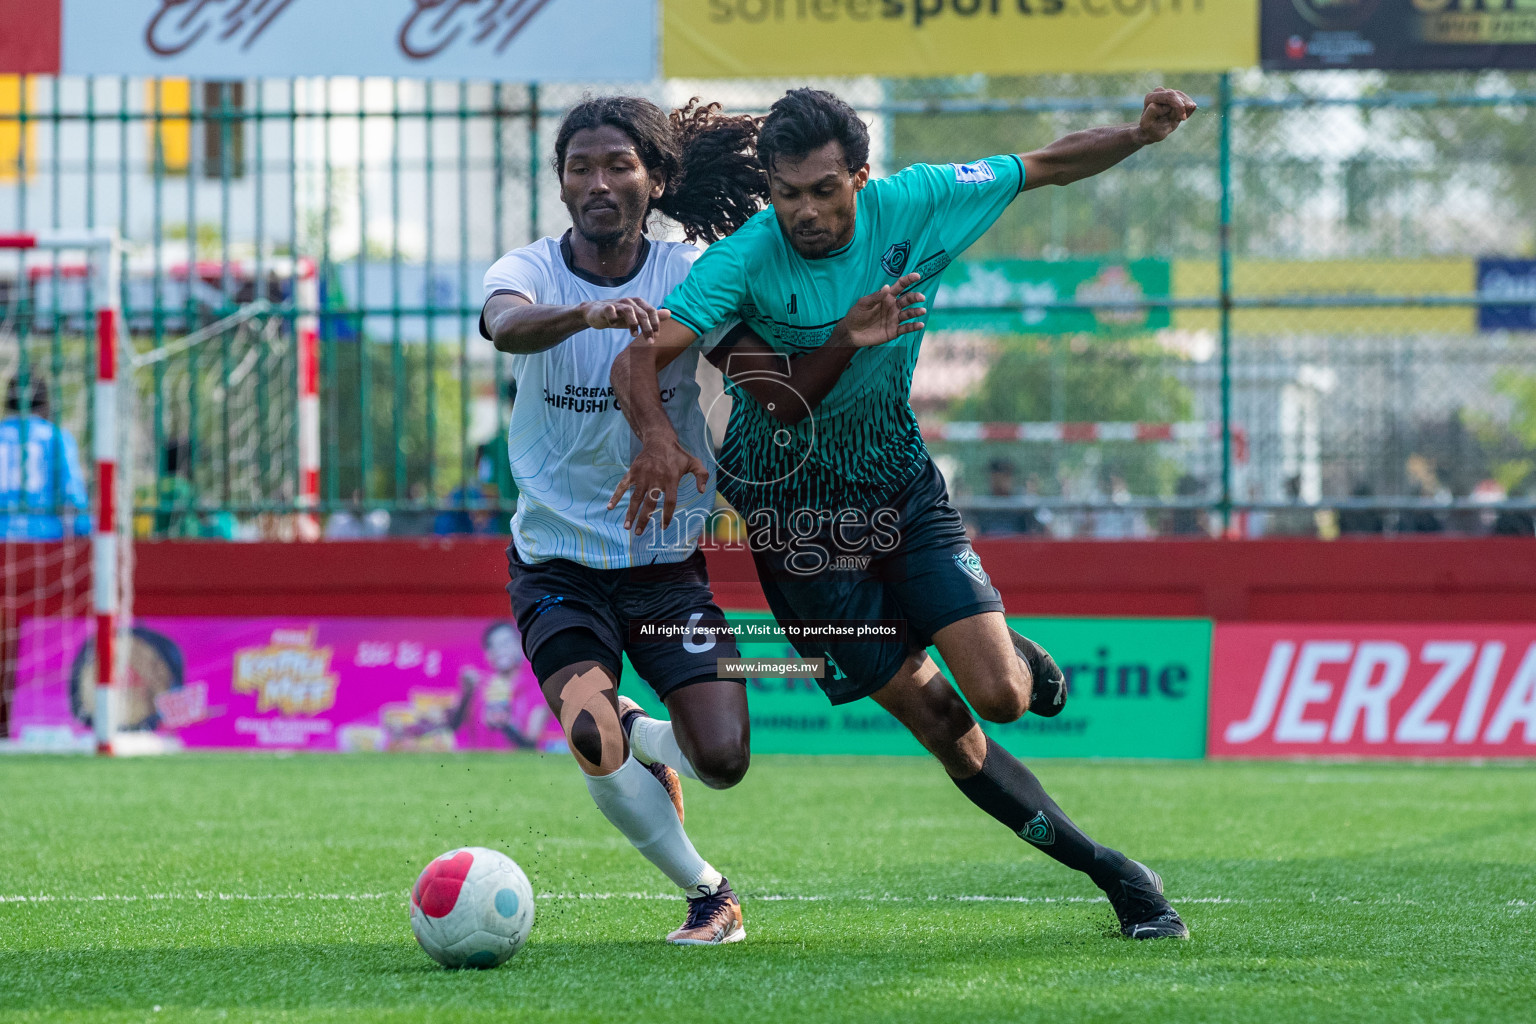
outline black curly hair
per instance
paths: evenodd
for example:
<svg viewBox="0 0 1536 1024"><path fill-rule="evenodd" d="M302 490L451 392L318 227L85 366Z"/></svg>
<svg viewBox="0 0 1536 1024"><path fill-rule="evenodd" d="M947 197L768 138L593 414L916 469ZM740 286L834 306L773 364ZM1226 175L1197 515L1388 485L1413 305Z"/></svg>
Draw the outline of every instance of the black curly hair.
<svg viewBox="0 0 1536 1024"><path fill-rule="evenodd" d="M669 115L647 99L624 96L587 97L569 111L559 127L555 141L554 170L561 177L569 144L576 132L606 125L621 130L634 141L639 158L653 176L661 176L666 182L664 194L651 203L649 212L657 211L681 224L688 241L712 242L730 234L761 208L767 197L767 180L755 154L759 119L749 116L723 114L719 103L703 103L696 97Z"/></svg>
<svg viewBox="0 0 1536 1024"><path fill-rule="evenodd" d="M809 88L800 88L789 91L773 104L761 125L757 142L757 151L764 171L771 171L775 161L781 158L798 159L832 141L838 141L843 148L849 173L856 172L868 162L870 143L868 128L849 104L830 92Z"/></svg>
<svg viewBox="0 0 1536 1024"><path fill-rule="evenodd" d="M23 386L19 375L11 378L7 385L4 400L4 412L9 413L21 413L24 403L28 412L43 419L51 419L51 408L50 393L46 380L39 376L32 377L29 397L24 401L22 395Z"/></svg>

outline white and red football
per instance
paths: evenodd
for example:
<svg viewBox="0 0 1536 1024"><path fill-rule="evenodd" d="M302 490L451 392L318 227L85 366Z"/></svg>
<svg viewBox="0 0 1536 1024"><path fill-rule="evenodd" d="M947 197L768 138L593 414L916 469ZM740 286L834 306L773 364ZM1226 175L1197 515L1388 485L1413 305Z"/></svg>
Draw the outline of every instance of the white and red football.
<svg viewBox="0 0 1536 1024"><path fill-rule="evenodd" d="M534 899L528 879L519 866L504 854L485 848L470 847L451 850L430 862L417 880L411 892L410 913L412 930L420 946L437 962L448 968L493 968L509 960L528 938L534 919Z"/></svg>

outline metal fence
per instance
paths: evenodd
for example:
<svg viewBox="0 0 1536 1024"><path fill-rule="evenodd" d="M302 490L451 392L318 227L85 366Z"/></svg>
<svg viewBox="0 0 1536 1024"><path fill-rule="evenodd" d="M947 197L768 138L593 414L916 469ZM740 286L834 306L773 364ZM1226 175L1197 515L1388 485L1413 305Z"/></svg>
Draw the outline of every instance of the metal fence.
<svg viewBox="0 0 1536 1024"><path fill-rule="evenodd" d="M1175 78L1203 109L1170 140L1089 181L1027 193L945 278L912 396L958 500L979 532L1090 536L1530 531L1536 473L1536 334L1526 327L1536 284L1536 78L1505 75L1248 74ZM476 332L482 272L502 252L567 225L548 157L555 127L582 87L354 79L210 82L43 78L0 82L0 232L110 228L126 239L121 299L137 352L147 356L261 301L273 308L164 359L148 359L137 389L143 466L138 523L143 532L256 537L296 505L293 352L299 265L313 259L321 279L321 508L332 536L502 530L514 496L502 440L513 391L509 366ZM1134 118L1153 76L980 78L828 81L870 120L876 175L919 161L949 162L1035 148L1075 128ZM48 377L64 426L86 433L92 365L67 308L38 299L20 266L0 269L0 374ZM669 82L620 87L672 105L698 94L740 111L763 112L790 82Z"/></svg>

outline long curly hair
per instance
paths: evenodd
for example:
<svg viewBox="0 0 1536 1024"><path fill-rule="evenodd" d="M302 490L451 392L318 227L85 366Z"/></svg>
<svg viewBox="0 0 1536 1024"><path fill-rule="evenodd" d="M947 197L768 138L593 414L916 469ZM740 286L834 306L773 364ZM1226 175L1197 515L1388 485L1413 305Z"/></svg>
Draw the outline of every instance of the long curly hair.
<svg viewBox="0 0 1536 1024"><path fill-rule="evenodd" d="M649 172L664 179L665 190L646 212L659 212L680 224L688 241L713 242L733 232L762 207L768 196L767 178L757 158L756 143L760 118L724 114L719 103L703 103L697 96L669 115L647 99L624 96L586 97L568 112L557 131L553 163L557 177L561 177L570 140L577 132L606 125L619 129L635 142L637 153Z"/></svg>

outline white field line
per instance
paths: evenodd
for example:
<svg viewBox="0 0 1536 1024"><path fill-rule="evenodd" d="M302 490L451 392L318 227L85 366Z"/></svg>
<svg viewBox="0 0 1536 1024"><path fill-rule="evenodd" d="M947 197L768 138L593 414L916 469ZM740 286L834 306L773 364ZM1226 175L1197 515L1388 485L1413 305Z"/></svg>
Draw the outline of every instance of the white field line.
<svg viewBox="0 0 1536 1024"><path fill-rule="evenodd" d="M283 893L261 894L193 891L178 893L71 895L66 894L0 895L0 904L19 903L154 902L163 901L250 902L292 901L297 902L356 902L406 900L407 891L364 893ZM748 902L856 902L889 903L962 902L1026 904L1091 904L1108 902L1104 897L1066 896L1012 896L943 894L920 896L886 894L816 895L809 894L742 894ZM1220 904L1241 905L1278 904L1419 905L1419 901L1395 898L1362 899L1343 895L1327 897L1315 893L1304 899L1211 897L1172 898L1170 902L1182 905ZM537 895L538 900L574 901L589 900L637 900L675 901L681 897L676 893L606 892L590 893L550 892ZM1536 905L1536 901L1515 898L1493 903L1520 908Z"/></svg>
<svg viewBox="0 0 1536 1024"><path fill-rule="evenodd" d="M207 901L371 901L404 898L404 893L367 893L345 894L306 893L256 894L206 892L195 891L184 893L70 895L47 894L29 895L0 895L0 903L101 902Z"/></svg>

